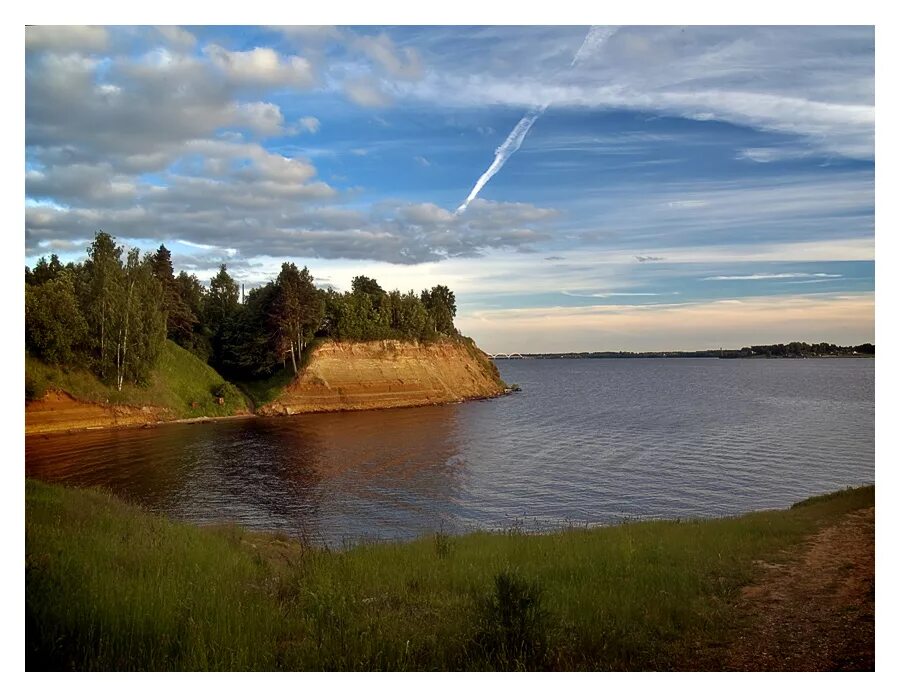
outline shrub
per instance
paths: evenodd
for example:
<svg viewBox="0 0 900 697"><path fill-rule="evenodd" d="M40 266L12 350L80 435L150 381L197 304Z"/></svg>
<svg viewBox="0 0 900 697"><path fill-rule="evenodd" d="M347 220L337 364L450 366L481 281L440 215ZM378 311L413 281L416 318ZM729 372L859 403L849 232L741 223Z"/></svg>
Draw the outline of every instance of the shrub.
<svg viewBox="0 0 900 697"><path fill-rule="evenodd" d="M547 652L547 613L541 608L542 590L538 583L526 581L513 571L503 571L495 576L493 591L479 602L478 625L475 642L483 657L492 668L500 670L533 670L545 667Z"/></svg>

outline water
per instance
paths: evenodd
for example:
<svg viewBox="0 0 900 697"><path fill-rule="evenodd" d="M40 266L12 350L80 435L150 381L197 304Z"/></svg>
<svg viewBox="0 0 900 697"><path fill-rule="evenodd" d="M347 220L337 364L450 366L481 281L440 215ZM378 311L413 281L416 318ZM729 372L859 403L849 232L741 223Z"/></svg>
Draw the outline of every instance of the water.
<svg viewBox="0 0 900 697"><path fill-rule="evenodd" d="M784 506L807 496L874 481L874 361L866 359L777 360L619 359L611 360L498 360L502 378L524 390L499 399L443 406L363 412L232 420L212 423L30 437L26 439L26 475L78 486L102 486L166 515L199 523L234 521L253 529L285 532L331 545L371 538L410 538L440 529L455 532L476 528L546 529L569 524L604 524L628 518L717 516Z"/></svg>

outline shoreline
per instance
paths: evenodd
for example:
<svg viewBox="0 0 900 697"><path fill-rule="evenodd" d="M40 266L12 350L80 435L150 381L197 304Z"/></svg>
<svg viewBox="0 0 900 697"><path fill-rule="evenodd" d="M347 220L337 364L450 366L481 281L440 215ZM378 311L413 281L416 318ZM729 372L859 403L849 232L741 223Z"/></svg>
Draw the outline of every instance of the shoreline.
<svg viewBox="0 0 900 697"><path fill-rule="evenodd" d="M321 549L279 533L255 533L236 525L199 526L170 519L96 489L80 489L26 479L26 665L28 669L125 670L862 670L874 670L874 484L801 500L788 508L697 521L659 520L540 535L478 531L458 536L437 532L411 541L363 544L349 549Z"/></svg>
<svg viewBox="0 0 900 697"><path fill-rule="evenodd" d="M495 399L511 394L513 390L507 389L497 394L436 402L424 402L420 404L409 404L363 407L333 408L299 412L290 414L276 411L259 411L221 416L204 416L168 419L153 418L153 407L130 405L122 405L117 408L125 408L147 414L147 420L124 423L111 423L82 426L72 425L62 422L56 427L35 428L29 429L28 418L28 403L26 403L25 438L52 435L155 428L171 425L200 425L208 423L230 420L259 418L274 419L317 414L418 408L430 406L440 406ZM75 399L59 389L77 404L112 411L116 408ZM110 413L107 418L114 419L114 415ZM131 418L140 415L132 414Z"/></svg>

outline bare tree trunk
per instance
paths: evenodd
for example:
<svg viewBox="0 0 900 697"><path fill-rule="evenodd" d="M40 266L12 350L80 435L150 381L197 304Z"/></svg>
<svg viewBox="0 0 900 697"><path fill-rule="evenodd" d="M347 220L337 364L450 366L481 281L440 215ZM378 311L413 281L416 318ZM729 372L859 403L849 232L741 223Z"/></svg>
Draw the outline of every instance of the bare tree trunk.
<svg viewBox="0 0 900 697"><path fill-rule="evenodd" d="M131 306L130 302L134 283L133 279L128 291L126 304L123 341L122 340L121 363L117 374L118 384L118 391L122 391L127 350L128 332L128 328L130 321L130 310Z"/></svg>
<svg viewBox="0 0 900 697"><path fill-rule="evenodd" d="M290 342L290 349L293 367L295 375L298 373L297 367L297 362L295 358L294 349L294 343L292 339Z"/></svg>
<svg viewBox="0 0 900 697"><path fill-rule="evenodd" d="M101 340L100 365L101 375L105 377L105 327L106 305L105 298L101 303Z"/></svg>

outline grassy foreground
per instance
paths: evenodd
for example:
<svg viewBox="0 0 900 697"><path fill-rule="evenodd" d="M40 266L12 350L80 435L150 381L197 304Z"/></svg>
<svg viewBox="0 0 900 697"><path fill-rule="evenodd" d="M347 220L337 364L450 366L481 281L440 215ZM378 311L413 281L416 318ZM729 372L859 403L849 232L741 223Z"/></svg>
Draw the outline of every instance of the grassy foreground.
<svg viewBox="0 0 900 697"><path fill-rule="evenodd" d="M739 589L753 578L753 559L775 560L803 537L847 512L874 505L874 487L857 488L809 500L789 510L762 512L734 518L701 521L635 522L613 527L534 536L517 533L476 533L460 537L435 536L404 544L376 544L338 552L311 548L283 538L251 534L237 527L199 528L155 516L98 491L78 490L26 481L26 668L31 669L140 670L373 670L490 669L643 670L697 667L697 650L718 646L736 629L732 603Z"/></svg>
<svg viewBox="0 0 900 697"><path fill-rule="evenodd" d="M250 406L241 391L222 377L211 367L188 351L167 339L157 365L146 386L124 385L121 392L103 382L87 369L61 367L49 365L26 353L26 393L30 392L36 399L52 388L64 390L75 398L86 402L159 407L169 410L175 419L203 416L227 416L237 413L246 413ZM224 405L218 404L215 392L224 396Z"/></svg>

